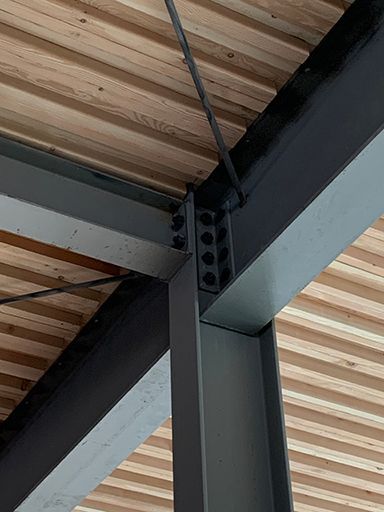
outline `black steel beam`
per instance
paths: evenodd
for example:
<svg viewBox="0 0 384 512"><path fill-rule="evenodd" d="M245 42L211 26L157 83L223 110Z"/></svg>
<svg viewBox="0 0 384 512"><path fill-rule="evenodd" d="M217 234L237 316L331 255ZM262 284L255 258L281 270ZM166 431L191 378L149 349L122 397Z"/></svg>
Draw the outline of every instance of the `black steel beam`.
<svg viewBox="0 0 384 512"><path fill-rule="evenodd" d="M335 178L383 127L384 117L384 104L382 97L384 78L382 59L384 52L384 3L380 0L356 0L305 61L232 150L231 155L250 205L244 208L244 229L259 223L258 229L253 238L253 245L244 255L244 259L260 251L317 195ZM206 181L197 190L195 201L197 206L215 209L221 207L229 198L236 204L236 197L223 165L219 165ZM247 213L252 207L252 216Z"/></svg>
<svg viewBox="0 0 384 512"><path fill-rule="evenodd" d="M241 208L221 166L196 191L195 204L215 210L226 204L231 213L234 265L233 279L221 295L206 307L206 317L209 321L247 332L255 332L272 319L275 314L383 212L384 176L380 164L384 157L382 134L384 123L384 68L382 64L384 52L384 2L380 0L357 0L350 8L247 132L231 153L248 201Z"/></svg>
<svg viewBox="0 0 384 512"><path fill-rule="evenodd" d="M4 423L0 426L0 511L13 512L30 493L61 461L103 417L141 378L165 353L169 347L168 302L167 284L145 277L136 277L138 279L122 283L96 314Z"/></svg>

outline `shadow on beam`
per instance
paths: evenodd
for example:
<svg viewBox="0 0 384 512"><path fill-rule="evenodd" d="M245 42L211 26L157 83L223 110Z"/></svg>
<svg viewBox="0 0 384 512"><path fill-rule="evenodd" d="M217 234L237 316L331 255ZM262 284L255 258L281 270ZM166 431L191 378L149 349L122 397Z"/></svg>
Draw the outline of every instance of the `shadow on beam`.
<svg viewBox="0 0 384 512"><path fill-rule="evenodd" d="M0 479L1 483L0 508L1 512L13 512L18 506L57 466L101 420L123 396L127 394L167 351L169 347L168 302L167 284L143 276L131 281L122 283L36 385L0 428Z"/></svg>

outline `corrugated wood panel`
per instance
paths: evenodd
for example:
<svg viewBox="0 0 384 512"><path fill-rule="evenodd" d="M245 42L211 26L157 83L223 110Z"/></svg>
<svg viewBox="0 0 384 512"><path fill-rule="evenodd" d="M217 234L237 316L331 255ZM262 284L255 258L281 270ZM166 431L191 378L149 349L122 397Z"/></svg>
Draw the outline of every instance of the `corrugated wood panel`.
<svg viewBox="0 0 384 512"><path fill-rule="evenodd" d="M290 461L296 512L382 512L384 508L384 216L371 227L278 315L277 328ZM173 511L172 492L172 452L171 419L162 426L106 479L75 511L80 512L168 512Z"/></svg>
<svg viewBox="0 0 384 512"><path fill-rule="evenodd" d="M0 10L0 133L47 150L177 195L184 193L185 183L205 179L217 163L217 151L170 23L162 0L1 0ZM344 12L347 3L337 0L176 0L177 5L227 144L233 146L250 122L256 118L309 53Z"/></svg>
<svg viewBox="0 0 384 512"><path fill-rule="evenodd" d="M0 420L4 420L67 345L115 287L108 286L92 289L79 289L67 294L62 294L40 299L0 306ZM32 292L63 285L120 274L119 268L82 256L0 231L0 298Z"/></svg>

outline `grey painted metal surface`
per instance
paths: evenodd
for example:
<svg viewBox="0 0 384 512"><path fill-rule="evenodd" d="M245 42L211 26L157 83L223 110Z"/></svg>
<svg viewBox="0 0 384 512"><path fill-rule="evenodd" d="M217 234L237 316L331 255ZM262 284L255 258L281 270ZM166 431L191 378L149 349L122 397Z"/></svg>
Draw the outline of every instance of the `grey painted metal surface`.
<svg viewBox="0 0 384 512"><path fill-rule="evenodd" d="M204 427L201 397L201 343L199 329L199 317L197 291L196 270L191 259L183 268L170 284L170 334L171 356L172 395L173 441L174 487L175 512L203 511L207 510L206 498L205 457L204 453L203 432Z"/></svg>
<svg viewBox="0 0 384 512"><path fill-rule="evenodd" d="M272 323L256 336L252 337L207 324L201 323L202 388L204 423L204 447L206 462L207 511L236 512L293 512L281 393L275 336Z"/></svg>
<svg viewBox="0 0 384 512"><path fill-rule="evenodd" d="M153 276L167 279L175 273L187 256L183 251L177 250L173 247L173 232L171 228L172 217L170 212L111 191L98 187L4 156L0 156L0 228L15 233L122 266Z"/></svg>
<svg viewBox="0 0 384 512"><path fill-rule="evenodd" d="M169 298L172 392L174 484L175 512L234 512L240 510L244 512L293 512L292 503L275 336L272 323L255 337L251 337L215 326L200 323L196 248L189 246L193 256L169 284ZM188 239L193 245L195 226L193 196L190 194L187 203Z"/></svg>
<svg viewBox="0 0 384 512"><path fill-rule="evenodd" d="M187 202L187 222L188 238L190 245L189 249L193 255L169 284L169 309L171 360L172 394L173 440L174 486L174 502L176 512L202 511L206 510L205 496L206 496L204 471L203 434L201 391L201 353L199 327L199 315L195 239L193 235L195 228L193 194L189 194Z"/></svg>
<svg viewBox="0 0 384 512"><path fill-rule="evenodd" d="M133 237L128 234L59 213L10 197L0 194L0 229L30 238L45 243L69 250L145 274L150 276L168 279L174 274L188 256L185 252L163 245Z"/></svg>
<svg viewBox="0 0 384 512"><path fill-rule="evenodd" d="M1 483L0 508L1 512L13 512L73 451L78 449L84 439L100 422L130 391L134 390L143 377L169 350L168 287L164 282L139 275L136 279L122 283L100 308L96 314L82 329L75 339L63 352L0 427L0 479ZM138 398L143 398L148 390L148 401L152 400L151 395L153 387L143 389ZM147 409L145 399L136 412ZM113 426L122 429L126 428L123 423ZM127 425L132 420L126 416ZM122 458L130 453L125 451Z"/></svg>
<svg viewBox="0 0 384 512"><path fill-rule="evenodd" d="M273 326L269 325L260 335L252 337L207 324L195 322L198 317L187 312L188 293L182 273L170 294L171 302L171 320L172 383L174 438L175 512L206 512L210 511L233 512L240 510L244 512L289 512L293 511L279 375Z"/></svg>
<svg viewBox="0 0 384 512"><path fill-rule="evenodd" d="M105 478L159 426L171 414L170 375L169 354L166 354L120 401L86 436L36 489L29 496L16 510L20 512L34 512L41 511L70 512Z"/></svg>
<svg viewBox="0 0 384 512"><path fill-rule="evenodd" d="M168 195L128 181L115 175L82 165L68 159L15 141L0 135L0 155L8 158L14 161L22 163L44 170L48 171L52 174L76 181L104 191L166 211L170 211L170 205L179 206L182 201ZM2 167L1 172L6 168Z"/></svg>
<svg viewBox="0 0 384 512"><path fill-rule="evenodd" d="M369 144L324 191L320 194L250 266L229 285L205 313L203 318L212 323L225 326L248 333L254 333L267 323L302 289L384 212L384 131L376 136ZM234 232L238 229L236 215L232 219Z"/></svg>

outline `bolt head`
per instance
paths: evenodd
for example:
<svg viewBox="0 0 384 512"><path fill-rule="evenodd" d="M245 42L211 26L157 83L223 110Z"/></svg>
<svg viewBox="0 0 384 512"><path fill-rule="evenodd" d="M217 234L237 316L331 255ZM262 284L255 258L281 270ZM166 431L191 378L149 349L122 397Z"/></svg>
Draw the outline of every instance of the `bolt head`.
<svg viewBox="0 0 384 512"><path fill-rule="evenodd" d="M179 215L174 215L172 219L172 230L176 232L180 230L184 226L185 220L184 216L177 214Z"/></svg>
<svg viewBox="0 0 384 512"><path fill-rule="evenodd" d="M203 262L207 265L211 265L214 263L215 257L213 253L209 251L206 251L202 256L202 258Z"/></svg>
<svg viewBox="0 0 384 512"><path fill-rule="evenodd" d="M185 246L186 242L185 237L182 235L175 235L177 236L173 237L174 248L179 250L183 248Z"/></svg>
<svg viewBox="0 0 384 512"><path fill-rule="evenodd" d="M203 276L203 280L206 285L210 286L214 286L216 282L216 276L212 272L208 272Z"/></svg>
<svg viewBox="0 0 384 512"><path fill-rule="evenodd" d="M205 212L200 215L200 219L201 223L205 226L209 226L213 224L213 217L210 213L206 212Z"/></svg>
<svg viewBox="0 0 384 512"><path fill-rule="evenodd" d="M213 234L207 231L208 232L204 232L201 236L201 241L206 245L212 245L214 238Z"/></svg>

